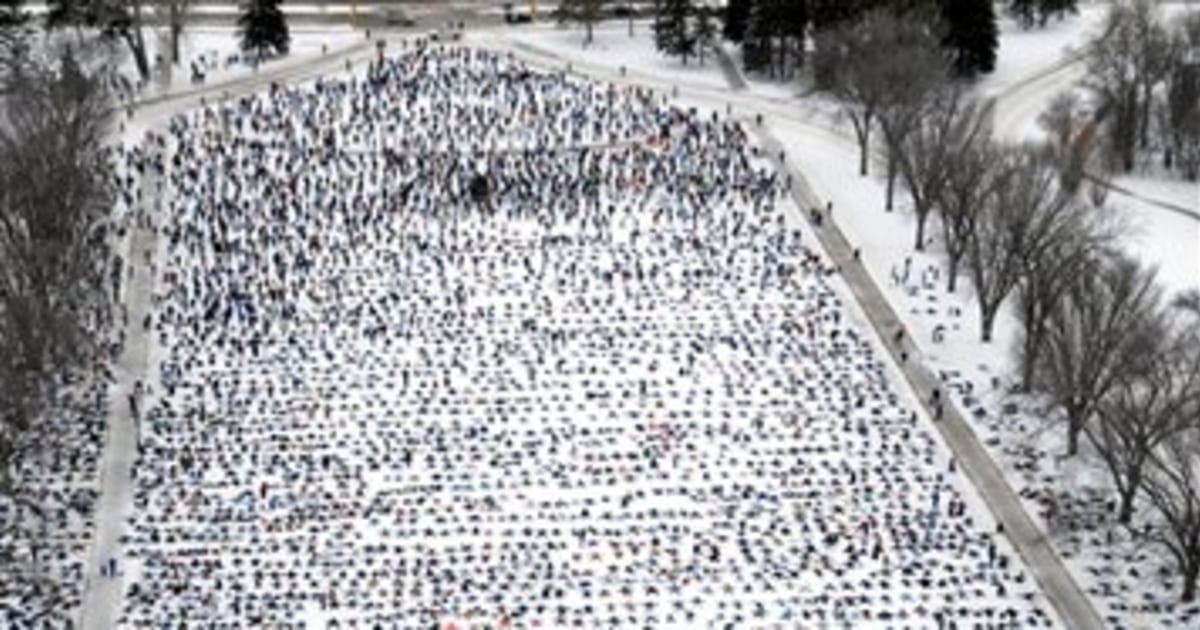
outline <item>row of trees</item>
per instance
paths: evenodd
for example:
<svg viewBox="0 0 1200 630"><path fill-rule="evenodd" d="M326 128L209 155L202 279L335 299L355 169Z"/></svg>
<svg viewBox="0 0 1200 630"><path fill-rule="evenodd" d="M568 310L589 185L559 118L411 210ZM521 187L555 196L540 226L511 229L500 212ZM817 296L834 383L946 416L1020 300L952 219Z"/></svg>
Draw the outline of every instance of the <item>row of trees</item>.
<svg viewBox="0 0 1200 630"><path fill-rule="evenodd" d="M712 45L717 33L713 12L708 7L696 6L689 0L656 0L653 26L656 48L668 54L680 57L685 65L690 57L697 56L703 65L705 51Z"/></svg>
<svg viewBox="0 0 1200 630"><path fill-rule="evenodd" d="M1068 455L1076 456L1086 438L1111 479L1119 522L1169 552L1183 579L1183 600L1194 601L1200 568L1200 370L1200 292L1166 306L1154 272L1121 253L1116 244L1123 226L1097 207L1103 196L1082 194L1086 190L1054 144L1010 146L996 145L987 126L988 106L968 97L954 85L935 90L921 119L901 141L895 158L913 206L939 222L949 290L953 291L961 266L969 275L981 322L981 340L990 342L997 315L1006 303L1013 305L1021 326L1016 350L1022 388L1049 401L1064 426ZM1149 509L1142 527L1132 528L1139 495Z"/></svg>
<svg viewBox="0 0 1200 630"><path fill-rule="evenodd" d="M66 441L85 431L85 426L67 426L73 410L64 410L56 400L64 385L95 374L105 349L99 323L109 316L112 296L105 271L110 260L107 216L111 210L111 171L103 146L110 122L111 102L100 74L88 72L72 52L61 52L52 63L41 62L18 24L0 27L2 67L0 78L0 573L0 607L16 606L23 617L65 614L56 581L39 566L39 552L43 557L51 494L31 480L30 473L44 457L65 456Z"/></svg>
<svg viewBox="0 0 1200 630"><path fill-rule="evenodd" d="M953 59L942 53L940 37L921 12L877 9L818 33L813 73L834 96L854 129L860 147L860 173L866 174L873 157L885 165L888 175L887 209L892 208L895 183L906 193L915 217L915 248L927 246L926 225L936 221L949 292L955 292L961 275L969 277L980 319L981 341L991 342L996 319L1005 304L1012 304L1021 325L1017 351L1021 388L1049 400L1063 421L1068 455L1076 455L1086 438L1112 479L1119 522L1132 525L1139 495L1145 498L1150 526L1137 531L1169 552L1184 579L1183 599L1193 601L1200 567L1200 292L1166 307L1154 273L1120 253L1115 244L1123 226L1102 209L1105 188L1087 180L1103 142L1102 120L1086 108L1083 97L1070 93L1056 99L1041 118L1046 142L1013 146L997 144L990 129L990 103L973 98L954 77ZM1130 7L1117 4L1109 17L1110 25L1128 19ZM883 149L872 150L870 140L876 130L882 137Z"/></svg>
<svg viewBox="0 0 1200 630"><path fill-rule="evenodd" d="M1008 11L1024 28L1029 28L1035 25L1045 26L1051 17L1056 16L1060 19L1069 13L1078 13L1077 0L1008 0Z"/></svg>
<svg viewBox="0 0 1200 630"><path fill-rule="evenodd" d="M995 9L991 0L731 0L727 5L724 29L725 37L742 45L744 63L749 71L766 71L770 76L787 77L804 64L809 42L819 53L823 43L830 41L829 31L858 23L866 15L883 10L898 14L903 13L920 14L937 37L942 49L950 56L954 71L963 77L994 70L999 42Z"/></svg>
<svg viewBox="0 0 1200 630"><path fill-rule="evenodd" d="M1087 49L1088 76L1086 84L1094 97L1095 117L1104 130L1104 155L1110 168L1129 172L1137 165L1139 152L1161 155L1164 168L1174 169L1193 182L1200 176L1200 13L1189 12L1172 29L1165 26L1152 0L1134 0L1115 4L1107 15L1102 33L1091 41Z"/></svg>

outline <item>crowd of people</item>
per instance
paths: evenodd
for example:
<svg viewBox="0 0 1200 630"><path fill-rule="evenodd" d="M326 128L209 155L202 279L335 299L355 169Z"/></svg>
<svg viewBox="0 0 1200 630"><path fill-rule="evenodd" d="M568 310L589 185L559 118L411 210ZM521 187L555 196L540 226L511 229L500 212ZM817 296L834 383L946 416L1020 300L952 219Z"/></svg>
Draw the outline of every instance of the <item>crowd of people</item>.
<svg viewBox="0 0 1200 630"><path fill-rule="evenodd" d="M161 238L153 312L142 325L159 345L144 410L139 408L133 520L113 569L125 591L120 627L905 627L982 628L1051 626L1055 622L1034 581L991 522L971 508L952 461L927 424L901 397L836 291L836 271L810 249L777 178L741 122L678 108L656 94L538 72L502 55L463 47L424 45L376 62L362 75L282 88L178 116L165 134L163 172L169 202L153 222Z"/></svg>

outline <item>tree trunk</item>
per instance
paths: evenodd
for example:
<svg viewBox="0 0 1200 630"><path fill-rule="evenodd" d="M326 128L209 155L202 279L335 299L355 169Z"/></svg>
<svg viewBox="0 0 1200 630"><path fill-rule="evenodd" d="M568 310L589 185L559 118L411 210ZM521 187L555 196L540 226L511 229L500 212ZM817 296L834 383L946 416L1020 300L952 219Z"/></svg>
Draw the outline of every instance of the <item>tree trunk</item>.
<svg viewBox="0 0 1200 630"><path fill-rule="evenodd" d="M586 35L585 46L590 45L593 41L593 23L589 20L586 24Z"/></svg>
<svg viewBox="0 0 1200 630"><path fill-rule="evenodd" d="M1125 489L1119 491L1120 504L1118 514L1118 522L1124 525L1129 525L1132 521L1134 509L1134 501L1138 487L1140 484L1140 475L1131 475Z"/></svg>
<svg viewBox="0 0 1200 630"><path fill-rule="evenodd" d="M981 313L981 341L984 343L990 343L992 339L995 318L998 310L998 304L995 308L988 305L984 305L980 307Z"/></svg>
<svg viewBox="0 0 1200 630"><path fill-rule="evenodd" d="M169 6L169 13L171 40L171 61L172 65L177 65L181 62L180 55L180 36L183 30L182 16L180 14L179 7L177 2L172 2Z"/></svg>
<svg viewBox="0 0 1200 630"><path fill-rule="evenodd" d="M1196 600L1197 579L1200 574L1200 561L1191 561L1185 566L1183 571L1184 587L1181 600L1184 603L1190 603Z"/></svg>
<svg viewBox="0 0 1200 630"><path fill-rule="evenodd" d="M887 161L887 177L886 190L885 211L890 212L894 210L894 197L895 183L898 176L898 162L891 151L889 150Z"/></svg>
<svg viewBox="0 0 1200 630"><path fill-rule="evenodd" d="M1034 324L1027 324L1023 350L1021 358L1022 362L1021 371L1022 369L1021 386L1024 391L1031 391L1033 387L1033 375L1037 362L1041 340L1041 326Z"/></svg>
<svg viewBox="0 0 1200 630"><path fill-rule="evenodd" d="M150 69L143 42L139 32L137 33L126 33L125 38L128 46L134 58L135 62L140 78L144 81L150 80Z"/></svg>
<svg viewBox="0 0 1200 630"><path fill-rule="evenodd" d="M1140 118L1138 126L1138 145L1143 149L1149 147L1149 128L1150 108L1153 101L1153 86L1143 88L1142 106L1140 112Z"/></svg>
<svg viewBox="0 0 1200 630"><path fill-rule="evenodd" d="M1068 413L1069 422L1068 423L1068 439L1067 456L1074 456L1078 454L1079 444L1079 437L1083 427L1083 422L1077 419L1075 414Z"/></svg>
<svg viewBox="0 0 1200 630"><path fill-rule="evenodd" d="M138 58L139 71L144 71L144 78L149 80L151 70L147 56L143 30L143 23L141 11L142 8L140 0L136 0L132 2L133 8L133 18L132 22L133 36L137 49L134 53Z"/></svg>
<svg viewBox="0 0 1200 630"><path fill-rule="evenodd" d="M947 293L954 293L956 290L957 280L959 273L960 255L950 254L948 257L948 270L947 274L948 278L947 289Z"/></svg>
<svg viewBox="0 0 1200 630"><path fill-rule="evenodd" d="M915 208L917 221L915 240L915 251L924 251L925 232L929 211L926 209L924 210L919 207Z"/></svg>
<svg viewBox="0 0 1200 630"><path fill-rule="evenodd" d="M869 144L871 119L869 115L864 115L861 124L858 122L854 122L855 132L860 151L859 173L861 177L868 175Z"/></svg>

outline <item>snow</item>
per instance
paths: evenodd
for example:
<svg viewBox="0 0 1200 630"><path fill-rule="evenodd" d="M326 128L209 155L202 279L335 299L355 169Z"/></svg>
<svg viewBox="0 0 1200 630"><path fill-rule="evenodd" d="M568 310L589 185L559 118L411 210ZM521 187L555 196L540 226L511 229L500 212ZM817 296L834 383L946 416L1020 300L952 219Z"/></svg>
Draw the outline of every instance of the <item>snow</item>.
<svg viewBox="0 0 1200 630"><path fill-rule="evenodd" d="M1045 27L1023 28L1015 21L1007 17L1000 18L1001 45L995 70L978 81L978 88L981 94L991 96L1015 88L1028 79L1058 65L1081 52L1086 41L1100 31L1106 10L1105 6L1092 4L1081 7L1079 15L1050 20Z"/></svg>
<svg viewBox="0 0 1200 630"><path fill-rule="evenodd" d="M1173 294L1189 289L1200 289L1200 183L1135 176L1124 176L1115 179L1116 185L1130 190L1141 196L1170 203L1183 209L1190 209L1193 214L1169 210L1142 199L1113 192L1109 194L1106 203L1119 209L1131 229L1121 244L1126 250L1146 264L1156 266L1159 271L1158 279L1168 293Z"/></svg>
<svg viewBox="0 0 1200 630"><path fill-rule="evenodd" d="M399 274L394 212L356 228L352 248L346 218L336 215L320 231L323 250L355 252L350 256L321 254L311 276L301 270L300 319L263 338L263 358L212 348L195 327L198 305L225 297L211 286L213 222L198 216L205 199L180 194L166 219L182 240L161 251L176 279L162 286L157 320L177 391L165 393L145 422L152 460L139 471L139 508L124 566L143 594L125 602L130 623L150 622L186 610L192 618L229 612L231 583L243 586L309 627L435 604L455 619L494 617L496 608L466 612L452 602L469 599L450 584L450 598L417 594L375 598L350 576L350 585L329 580L340 568L425 559L477 553L479 537L450 533L447 517L485 516L487 549L524 524L528 544L557 566L565 561L574 573L553 580L567 595L539 596L540 588L499 594L509 602L556 600L573 608L582 603L580 574L607 586L604 570L630 576L635 601L670 601L665 592L642 595L644 585L659 582L662 559L622 544L662 525L664 546L688 565L707 567L693 543L719 548L724 562L694 579L670 579L699 622L658 622L655 627L695 627L732 619L731 606L760 607L776 627L794 627L800 613L821 612L854 627L886 627L896 622L866 615L890 608L922 611L904 621L928 626L931 608L1013 607L1024 620L1047 605L1008 545L998 543L1009 567L998 571L987 558L993 524L965 479L946 473L949 456L892 367L878 360L880 350L842 282L817 261L799 262L804 250L794 238L773 248L801 272L769 283L760 280L764 237L733 233L726 263L695 293L680 286L699 256L674 256L655 239L695 230L683 216L621 220L607 245L584 222L566 218L547 228L528 218L463 217L475 262L449 265L447 275L470 289L469 313L486 307L490 312L447 340L433 318L396 318L445 299L430 256L411 253ZM766 595L734 559L761 555L735 543L784 522L812 527L772 534L793 573L774 576L775 595ZM224 560L239 552L263 561L272 581L292 566L318 577L308 596L250 583L247 570L174 561L195 550ZM550 234L575 237L566 257L552 252L552 282L532 278L509 255L533 251ZM551 347L535 382L524 378L536 336L517 331L524 317L540 328L578 330L563 350ZM786 319L821 331L794 360L761 345ZM396 350L364 337L353 311L384 299L394 301L380 312ZM864 558L872 525L890 512L921 545L882 531L881 558ZM631 251L664 279L653 287L627 275L606 287L599 275L628 264ZM678 343L710 336L730 338L685 367ZM578 519L589 499L609 501L623 495L633 497L610 517ZM436 240L445 222L415 213L402 230ZM254 198L265 179L230 167L221 186L237 179ZM592 288L580 295L560 266L578 260ZM599 526L584 545L554 531L562 524ZM191 474L174 474L171 455L185 448L198 455ZM392 120L405 121L429 104L397 98ZM803 371L808 396L786 395L777 383ZM969 514L946 527L943 502L961 497ZM827 570L800 561L801 548L817 542ZM651 398L621 395L640 379L654 382ZM420 450L411 466L395 458L400 439ZM478 435L518 427L508 448ZM542 560L524 555L501 566L509 571L543 565ZM249 329L236 318L219 332L232 343ZM832 395L854 391L869 403L855 411ZM304 168L300 180L328 182L333 169ZM329 590L343 606L334 612L311 604ZM497 401L524 405L497 418L485 410ZM925 571L963 581L916 586ZM652 207L677 208L681 199L658 191ZM605 201L621 206L634 199L606 186ZM514 344L488 369L491 343ZM299 548L259 553L260 540ZM334 457L334 472L311 464L318 455ZM235 223L232 236L268 233ZM435 450L458 463L425 463ZM497 499L493 510L471 506L484 496ZM725 204L713 204L713 220L729 218ZM517 144L528 130L515 127L505 139ZM642 463L648 449L661 453L649 470ZM793 228L799 211L780 198ZM614 594L591 598L598 605L623 601ZM405 326L420 333L405 341L396 335ZM819 537L822 531L840 531L833 544ZM199 422L194 414L201 399L209 403ZM607 347L584 339L612 335ZM367 198L378 199L377 182L371 180ZM225 581L225 593L211 587L214 577ZM745 201L730 201L734 210L750 210ZM409 499L427 501L419 514ZM286 229L304 229L295 216ZM418 387L407 386L410 365Z"/></svg>
<svg viewBox="0 0 1200 630"><path fill-rule="evenodd" d="M191 65L194 61L206 70L205 85L245 77L255 73L255 68L240 58L240 42L237 29L230 27L190 27L182 34L180 44L181 61L179 65L170 69L170 80L165 83L160 79L152 80L146 94L173 92L195 86L191 80ZM316 28L292 28L290 50L286 56L273 57L258 66L259 70L285 65L298 67L319 60L331 51L335 52L363 41L363 33L348 26L331 26ZM147 29L147 52L153 66L158 55L167 56L170 43L164 30ZM132 79L137 76L128 50L122 49L125 72Z"/></svg>
<svg viewBox="0 0 1200 630"><path fill-rule="evenodd" d="M666 56L655 49L650 22L643 20L635 20L634 37L629 36L626 20L614 20L596 25L593 32L593 43L584 47L585 31L582 27L572 24L566 26L545 22L506 30L504 36L520 45L543 51L568 59L616 70L625 67L632 72L668 78L681 83L720 89L726 88L727 84L712 53L707 54L703 66L697 58L691 58L686 65L676 58Z"/></svg>
<svg viewBox="0 0 1200 630"><path fill-rule="evenodd" d="M1062 462L1053 456L1062 450L1059 427L1050 425L1040 402L1006 393L1012 368L1009 352L1019 330L1010 312L1001 312L993 344L980 344L969 283L964 277L957 295L947 296L936 246L926 253L912 252L912 224L903 190L897 190L898 211L884 213L882 184L876 176L861 178L856 174L857 149L843 131L828 129L833 122L828 101L797 98L797 87L750 77L749 95L777 104L792 104L815 115L809 123L780 117L769 123L820 198L834 201L834 218L854 245L863 248L863 261L901 315L926 359L943 375L957 405L977 419L974 428L995 459L1006 469L1015 488L1022 490L1027 509L1050 535L1071 569L1103 611L1127 625L1140 619L1158 627L1193 623L1173 603L1176 592L1152 575L1167 562L1156 550L1140 548L1109 525L1096 531L1116 537L1113 542L1066 531L1046 514L1046 497L1069 490L1080 496L1101 496L1106 482L1086 460ZM1016 93L997 114L997 130L1008 139L1024 139L1036 134L1036 116L1053 95L1079 80L1079 68L1050 73L1096 26L1102 7L1087 4L1079 17L1051 23L1047 30L1024 31L1005 19L999 68L978 86L982 94ZM631 75L650 76L700 88L710 95L728 87L715 61L686 66L655 51L646 22L636 24L637 37L629 39L624 20L597 26L592 47L582 48L583 30L542 23L506 31L504 36L528 48L613 69L628 67ZM1137 198L1112 193L1107 204L1128 221L1130 230L1122 245L1128 252L1159 268L1159 279L1170 292L1200 286L1200 221ZM211 51L221 61L238 47L233 29L197 28L185 31L183 72L177 70L168 87L173 90L188 86L187 60ZM332 50L360 41L361 34L348 28L293 29L293 54L269 64L301 64L320 57L322 43ZM1138 176L1118 178L1115 183L1142 196L1200 211L1200 190L1196 184ZM854 330L865 330L865 319L839 279L819 283L840 300L839 310ZM703 512L696 501L682 496L644 498L632 508ZM369 383L374 374L361 366L340 365L346 380L363 400L377 393ZM348 422L326 436L351 444L378 441L371 428ZM722 349L704 377L718 383L728 365L742 368L752 362L738 353ZM967 501L980 523L990 523L981 500L965 480L953 479L947 486ZM510 497L501 510L512 514L535 508L535 502L561 499L564 495L550 491L527 500ZM895 387L905 408L915 408L914 397L890 363L883 363L887 383ZM375 543L395 533L374 523L363 523L358 544ZM323 626L332 615L309 602L300 616L309 626ZM210 73L208 83L251 74L251 69L235 66ZM607 445L614 453L642 444L647 438L624 435ZM236 484L237 480L209 475L199 485L222 488ZM378 488L399 482L385 473L370 473L370 486ZM943 470L948 454L938 442L931 470ZM695 446L714 459L729 455L708 443ZM712 513L693 518L695 528L712 528ZM669 325L685 325L678 312L657 315ZM128 572L136 578L147 556L130 560ZM944 342L932 342L934 326L947 326ZM917 435L927 441L933 433L923 417ZM531 239L537 228L529 226L513 237ZM685 98L681 102L712 105L712 99ZM868 335L874 356L883 355L873 335ZM155 363L169 357L165 349L155 349ZM757 456L752 450L736 451L748 459ZM802 584L796 590L807 594L814 585ZM319 403L320 393L308 393L313 405ZM413 357L399 353L389 360L402 361ZM597 563L613 564L614 559L603 555ZM1013 404L1016 414L998 411ZM197 533L205 530L201 523L191 523ZM930 234L936 233L936 219L931 219ZM455 387L469 387L471 383L455 381ZM181 488L185 480L169 480ZM559 464L547 458L549 469Z"/></svg>
<svg viewBox="0 0 1200 630"><path fill-rule="evenodd" d="M946 294L944 268L935 244L923 253L913 251L914 221L903 189L897 192L897 212L884 212L884 184L878 176L858 177L856 149L829 131L795 122L776 120L769 123L817 195L834 203L833 218L854 246L861 247L863 262L898 312L929 365L942 374L956 404L975 421L974 429L1023 499L1029 512L1046 532L1074 575L1095 601L1102 615L1119 628L1141 620L1157 627L1196 622L1200 609L1177 606L1177 583L1152 578L1161 568L1170 573L1170 559L1159 549L1141 547L1109 522L1088 534L1045 517L1050 495L1062 507L1073 497L1087 503L1075 512L1102 521L1107 481L1085 454L1078 460L1059 460L1064 447L1061 425L1052 424L1043 405L1037 400L1008 394L1014 369L1010 352L1019 336L1019 325L1009 308L999 314L993 343L979 343L979 321L968 279L961 278L957 295ZM1168 291L1200 286L1200 222L1110 195L1111 211L1128 217L1134 231L1121 243L1131 254L1160 267L1160 279ZM1195 186L1145 184L1147 192L1165 194L1174 189L1194 196ZM944 342L934 343L932 333L937 325L945 328ZM936 235L936 218L931 218L927 234ZM1002 412L1010 404L1017 413Z"/></svg>

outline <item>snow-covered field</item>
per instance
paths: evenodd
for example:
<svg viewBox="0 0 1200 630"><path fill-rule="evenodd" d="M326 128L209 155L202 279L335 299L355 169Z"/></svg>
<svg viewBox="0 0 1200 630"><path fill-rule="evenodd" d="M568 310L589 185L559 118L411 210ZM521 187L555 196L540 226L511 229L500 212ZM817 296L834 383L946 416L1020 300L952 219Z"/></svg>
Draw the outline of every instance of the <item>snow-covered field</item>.
<svg viewBox="0 0 1200 630"><path fill-rule="evenodd" d="M864 263L902 317L930 366L943 375L956 403L974 422L974 428L995 459L1006 470L1013 485L1047 532L1075 575L1094 598L1102 615L1121 628L1145 621L1152 627L1177 627L1196 623L1200 607L1177 607L1178 585L1174 580L1154 578L1163 570L1170 574L1170 560L1160 551L1125 542L1120 528L1111 523L1085 533L1046 523L1041 517L1047 496L1054 495L1060 510L1072 503L1060 493L1089 501L1081 511L1098 520L1105 512L1105 478L1092 466L1058 458L1065 450L1061 426L1049 424L1045 410L1035 401L1007 394L1014 368L1010 353L1018 337L1018 323L1011 312L1002 312L992 344L979 344L979 326L969 282L962 282L955 296L945 292L944 267L936 250L918 254L912 250L913 217L902 210L890 213L884 211L884 185L874 177L858 178L855 169L857 152L834 136L786 122L774 122L771 128L787 144L818 197L834 201L834 219L854 245L862 248ZM1159 209L1128 207L1126 199L1113 199L1113 211L1127 217L1134 229L1124 246L1148 262L1159 264L1163 283L1170 291L1200 285L1200 264L1196 264L1200 223ZM934 327L944 330L944 341L934 342ZM1110 530L1115 544L1107 542Z"/></svg>
<svg viewBox="0 0 1200 630"><path fill-rule="evenodd" d="M158 401L143 425L146 453L137 478L137 509L125 553L124 626L239 620L318 627L333 622L413 627L447 622L542 627L935 627L940 619L963 624L1053 625L1052 612L931 429L879 356L845 287L809 245L764 161L752 156L739 133L643 100L636 93L524 73L497 57L479 55L403 65L388 88L413 97L375 101L380 117L350 113L373 87L336 81L255 101L286 125L239 129L247 143L221 141L224 113L194 113L174 149L182 158L174 180L156 322L162 362ZM498 191L489 213L457 197L485 145L501 149L483 159ZM648 141L666 125L674 139ZM565 144L529 150L558 136Z"/></svg>
<svg viewBox="0 0 1200 630"><path fill-rule="evenodd" d="M218 583L278 582L291 572L322 585L285 596L263 585L267 597L236 598L240 606L291 611L283 619L319 625L335 617L352 618L347 602L390 602L360 609L363 619L402 609L414 581L390 589L387 562L421 562L431 575L430 558L457 557L441 570L489 576L494 566L523 567L545 554L585 574L599 576L614 565L626 577L610 582L605 613L679 596L620 591L662 574L663 558L697 568L674 578L685 604L701 619L748 619L760 610L779 627L795 627L801 610L829 616L853 627L928 626L939 601L979 611L1009 606L1027 619L1048 607L1002 538L997 549L1011 561L1004 571L986 565L989 519L972 488L946 470L947 454L923 419L906 423L914 402L866 339L862 318L838 279L807 273L794 288L758 287L760 268L739 258L730 275L710 279L711 301L682 299L690 259L644 244L640 254L679 284L650 303L650 287L634 281L588 293L605 304L592 314L570 311L563 287L524 284L521 268L502 249L536 250L546 233L529 220L513 222L504 247L481 240L476 265L457 271L480 305L522 302L539 326L620 332L616 346L550 350L581 370L521 391L511 416L536 420L511 438L532 448L527 490L509 491L483 517L499 538L521 524L535 532L580 523L578 511L604 505L617 521L669 523L662 531L638 530L628 550L605 528L572 553L570 537L545 534L518 552L507 541L459 550L412 541L447 514L477 511L440 466L394 463L404 440L486 433L493 419L474 418L475 405L498 392L485 375L456 372L443 341L386 351L354 332L317 320L298 337L312 360L269 365L221 359L210 371L193 367L230 352L167 328L159 357L194 366L183 373L188 384L220 382L226 397L252 396L266 386L289 388L282 410L252 410L236 402L223 412L251 421L245 430L185 427L165 452L176 458L181 443L206 457L228 456L213 440L253 444L267 463L237 463L260 477L231 479L215 472L229 461L204 462L202 475L164 478L150 513L171 506L179 521L152 520L140 510L125 587L145 576L169 576L162 584L143 582L125 601L127 622L140 614L230 606L233 598L205 596ZM945 373L958 405L977 415L975 429L1037 515L1049 495L1097 478L1085 464L1058 462L1058 430L1046 426L1037 403L1004 394L1015 322L1005 313L994 344L980 346L968 285L947 297L934 254L912 254L910 217L883 213L879 181L854 175L855 149L842 134L783 118L770 124L820 197L835 202L835 219L855 244L931 363ZM1106 526L1081 535L1037 517L1114 626L1189 627L1198 614L1175 607L1176 584L1157 575L1165 560ZM818 333L854 335L853 354L814 362L809 352L840 345L818 343L803 351L806 376L826 385L833 376L860 371L871 376L851 387L877 403L865 435L852 437L857 427L818 420L839 406L809 398L799 405L819 419L796 431L779 400L796 407L784 381L754 388L797 369L788 351L762 353L768 344L789 344L763 330L792 318L798 307L827 318ZM630 40L623 21L599 27L592 48L582 48L583 30L543 25L512 32L517 41L557 55L711 90L727 85L714 61L686 66L655 54L645 22ZM1129 220L1128 251L1160 267L1160 278L1170 291L1200 285L1200 222L1115 193L1109 204ZM840 536L825 568L790 572L739 543L740 530L767 534L770 544L800 556L814 532L851 532L867 505L885 505L913 525L934 518L944 539L918 553L905 548L905 528L874 529L880 557L865 560L872 536ZM1005 27L1000 67L980 88L998 95L1057 63L1097 23L1097 7L1044 32ZM309 307L347 312L369 301L393 299L394 261L369 258L352 263L324 260L312 280L323 288L300 299ZM215 51L221 68L209 74L208 83L252 72L223 62L235 45L232 29L196 29L185 38L185 61L167 88L188 86L187 60ZM296 462L297 450L330 455L331 481L309 486L312 497L282 492L289 474L270 458ZM1020 137L1033 133L1035 115L1070 74L1057 74L1013 102L1001 126ZM274 63L302 63L360 40L354 30L293 31L293 54ZM1200 192L1194 184L1124 177L1117 183L1148 197L1195 209ZM616 487L643 486L642 496L561 487L563 475L601 479L605 465L631 476ZM689 367L678 359L684 339L698 330L736 340ZM695 403L737 422L776 417L784 424L721 435L721 423L684 414ZM619 255L593 242L560 253L612 274ZM477 341L511 338L518 314L455 330ZM636 390L650 367L632 363L633 356L657 356L659 373L687 369L686 377L658 379L648 397ZM215 496L266 520L226 525L206 509ZM777 103L795 100L797 88L753 79L749 94ZM387 313L420 311L416 296L449 299L430 285L412 287ZM202 277L213 252L181 257L172 278ZM885 447L913 448L912 462L896 469L876 468ZM811 461L798 472L750 462L795 454L800 448ZM688 231L675 219L639 227L664 243ZM196 412L197 397L184 395L156 413L163 419ZM962 580L926 591L921 572L936 566ZM486 468L479 450L456 451L464 477ZM442 618L494 619L502 609L485 605L472 611L443 610ZM440 482L439 498L419 505L403 488ZM933 517L952 498L967 501L967 518ZM311 513L342 515L334 532L311 529ZM538 621L555 626L554 595L527 593L546 606ZM355 245L376 253L387 246L384 234L373 232ZM744 559L770 570L715 577ZM570 447L592 459L572 473L562 454ZM397 375L432 356L435 367L413 371L413 390ZM486 567L473 557L499 549L513 555ZM262 563L254 570L226 564L239 554ZM585 235L587 226L566 222L555 235ZM810 530L780 532L778 523L795 517ZM613 413L643 417L633 428L612 421ZM425 220L416 229L432 239L442 226ZM261 541L278 546L269 553L242 555ZM467 219L463 230L494 230L489 222ZM361 283L347 296L330 288L348 281ZM762 587L773 596L739 595L737 589ZM580 433L580 417L599 427L592 436ZM457 390L452 404L435 396L449 386ZM943 343L931 341L935 325L947 326ZM550 374L553 361L523 357ZM684 550L682 560L664 549L664 539ZM724 383L749 388L749 393L724 394ZM306 567L288 563L298 554L316 559ZM564 604L585 618L578 596ZM722 491L700 478L723 476ZM330 499L348 483L358 493ZM894 477L882 487L865 479ZM260 478L272 479L258 500ZM695 627L680 614L675 627ZM705 561L711 546L722 561ZM549 313L534 306L548 297ZM309 345L324 336L338 343ZM365 593L389 591L382 601ZM544 518L521 521L541 509Z"/></svg>
<svg viewBox="0 0 1200 630"><path fill-rule="evenodd" d="M953 296L947 294L937 251L918 255L912 251L912 219L906 212L884 213L881 181L856 176L857 151L844 130L821 129L831 123L828 104L803 104L795 88L751 78L750 92L775 102L791 98L798 106L820 112L817 117L774 116L770 125L820 198L834 201L835 218L853 244L862 248L864 262L896 306L932 365L944 374L958 404L976 420L976 431L1026 499L1027 508L1047 530L1077 578L1093 596L1103 616L1119 627L1174 627L1194 625L1200 610L1177 606L1178 582L1170 577L1170 560L1160 551L1131 543L1119 528L1107 524L1073 532L1069 523L1046 523L1041 515L1051 495L1068 491L1079 503L1073 512L1102 521L1105 510L1105 478L1087 461L1059 461L1061 428L1047 424L1045 410L1034 401L1007 395L1011 346L1017 337L1017 325L1010 313L1003 313L993 344L978 344L978 322L968 282ZM1001 96L996 129L1005 138L1024 139L1038 135L1036 118L1052 97L1082 77L1081 69L1058 70L1065 56L1076 52L1101 21L1103 5L1087 5L1079 16L1050 24L1049 29L1025 31L1005 20L998 72L980 81L981 93ZM1140 199L1113 192L1107 197L1108 210L1124 219L1129 229L1121 245L1131 254L1159 269L1159 279L1169 294L1200 285L1200 221ZM1115 183L1144 197L1200 212L1200 187L1193 183L1144 177L1120 177ZM661 79L707 85L696 78L656 70L644 63L632 71L652 74ZM559 55L601 65L611 62L582 52L558 48ZM946 340L935 344L932 339L934 326L945 326ZM1163 6L1168 16L1187 7L1181 2ZM1058 510L1071 506L1072 499L1056 495ZM714 79L721 76L716 68L709 70Z"/></svg>

